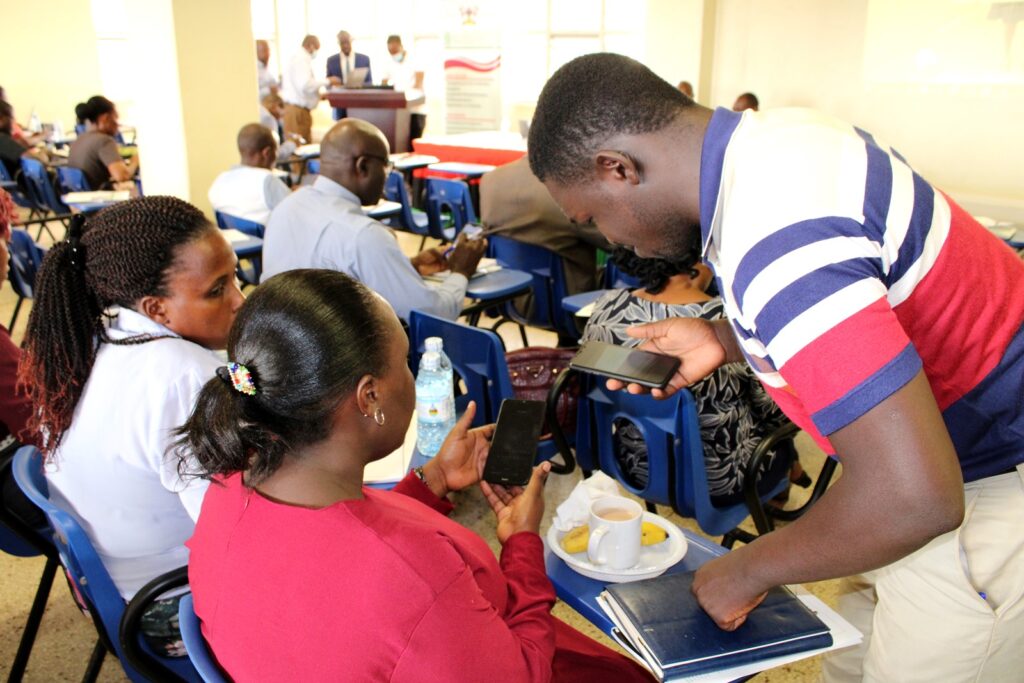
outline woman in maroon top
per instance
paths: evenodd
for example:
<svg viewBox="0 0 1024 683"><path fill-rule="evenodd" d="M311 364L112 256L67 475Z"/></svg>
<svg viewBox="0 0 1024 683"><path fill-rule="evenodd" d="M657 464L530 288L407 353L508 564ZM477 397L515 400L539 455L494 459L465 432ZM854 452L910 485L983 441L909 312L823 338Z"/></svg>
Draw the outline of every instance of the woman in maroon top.
<svg viewBox="0 0 1024 683"><path fill-rule="evenodd" d="M414 408L414 381L407 364L408 340L396 316L383 299L344 274L323 270L295 270L278 275L259 287L240 311L227 342L230 361L204 388L181 437L207 476L213 476L190 546L190 583L205 636L225 672L238 680L453 681L651 681L639 666L580 634L549 615L556 596L545 573L539 528L548 465L538 467L525 490L482 487L498 518L497 536L503 547L499 562L484 540L444 516L452 507L445 495L479 482L493 427L468 430L474 409L469 408L435 457L388 492L363 487L363 468L401 446Z"/></svg>

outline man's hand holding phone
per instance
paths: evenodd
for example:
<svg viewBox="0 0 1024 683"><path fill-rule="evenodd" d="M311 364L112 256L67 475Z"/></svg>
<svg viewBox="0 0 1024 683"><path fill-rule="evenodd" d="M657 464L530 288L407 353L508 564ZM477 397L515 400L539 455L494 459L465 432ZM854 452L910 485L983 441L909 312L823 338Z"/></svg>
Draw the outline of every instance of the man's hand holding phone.
<svg viewBox="0 0 1024 683"><path fill-rule="evenodd" d="M651 389L640 384L614 379L607 380L606 386L611 390L625 389L632 394L650 393L657 399L667 398L682 388L689 386L703 379L723 364L743 359L728 320L712 321L700 318L671 318L653 323L627 328L626 332L631 337L645 340L638 349L675 357L680 360L680 364L664 389Z"/></svg>
<svg viewBox="0 0 1024 683"><path fill-rule="evenodd" d="M457 238L453 248L447 258L448 267L452 272L463 274L468 280L476 271L477 265L485 253L488 241L483 237L471 238L463 233Z"/></svg>

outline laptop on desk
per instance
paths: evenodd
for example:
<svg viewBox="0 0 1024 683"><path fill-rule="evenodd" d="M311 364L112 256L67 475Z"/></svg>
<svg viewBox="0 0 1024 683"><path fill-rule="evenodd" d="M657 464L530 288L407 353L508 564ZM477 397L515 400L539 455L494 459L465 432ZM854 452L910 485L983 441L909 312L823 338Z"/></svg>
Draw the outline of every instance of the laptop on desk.
<svg viewBox="0 0 1024 683"><path fill-rule="evenodd" d="M364 82L369 71L369 67L358 67L351 70L348 75L343 84L344 88L355 89L364 88Z"/></svg>

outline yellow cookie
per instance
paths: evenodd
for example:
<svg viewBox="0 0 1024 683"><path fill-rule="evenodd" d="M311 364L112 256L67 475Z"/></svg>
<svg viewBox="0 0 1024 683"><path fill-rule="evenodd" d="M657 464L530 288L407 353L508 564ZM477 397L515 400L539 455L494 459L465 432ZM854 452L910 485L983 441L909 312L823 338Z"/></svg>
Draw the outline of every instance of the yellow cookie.
<svg viewBox="0 0 1024 683"><path fill-rule="evenodd" d="M649 522L643 522L642 527L642 545L653 545L667 540L667 532L659 525Z"/></svg>
<svg viewBox="0 0 1024 683"><path fill-rule="evenodd" d="M562 547L569 553L573 554L586 551L589 539L589 525L583 525L573 529L565 535L561 541Z"/></svg>

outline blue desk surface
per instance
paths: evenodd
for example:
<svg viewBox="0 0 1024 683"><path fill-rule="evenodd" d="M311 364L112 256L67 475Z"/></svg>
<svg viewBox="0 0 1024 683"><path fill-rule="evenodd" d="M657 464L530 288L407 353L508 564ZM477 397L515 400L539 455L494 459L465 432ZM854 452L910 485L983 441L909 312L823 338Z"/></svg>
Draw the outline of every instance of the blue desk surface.
<svg viewBox="0 0 1024 683"><path fill-rule="evenodd" d="M245 239L234 239L230 240L231 247L239 258L244 258L252 256L260 256L262 251L263 240L258 237L249 235L245 235Z"/></svg>
<svg viewBox="0 0 1024 683"><path fill-rule="evenodd" d="M571 569L567 564L547 547L545 537L545 561L547 574L555 588L558 597L605 633L610 635L613 624L598 605L597 598L606 586L604 582L588 578ZM687 551L682 560L665 572L673 573L693 571L712 558L725 554L727 549L708 539L686 529L681 529L688 543Z"/></svg>
<svg viewBox="0 0 1024 683"><path fill-rule="evenodd" d="M369 207L363 207L363 211L369 216L378 220L392 216L399 215L402 211L402 206L400 203L386 200L381 200L376 205Z"/></svg>
<svg viewBox="0 0 1024 683"><path fill-rule="evenodd" d="M584 292L562 298L562 306L564 310L570 313L576 313L589 304L593 302L609 290L597 290Z"/></svg>
<svg viewBox="0 0 1024 683"><path fill-rule="evenodd" d="M90 213L97 212L105 208L121 203L121 200L112 200L110 201L82 202L65 203L67 206L72 209L81 213Z"/></svg>
<svg viewBox="0 0 1024 683"><path fill-rule="evenodd" d="M442 162L432 164L428 166L429 170L440 171L442 172L463 175L470 178L475 178L480 176L495 169L494 165L457 162Z"/></svg>
<svg viewBox="0 0 1024 683"><path fill-rule="evenodd" d="M394 164L395 169L404 172L426 167L441 162L437 156L412 153L398 153L396 154L391 154L389 158Z"/></svg>
<svg viewBox="0 0 1024 683"><path fill-rule="evenodd" d="M532 275L523 271L507 268L502 269L471 278L467 287L466 296L474 300L486 301L501 298L530 288L532 284Z"/></svg>

